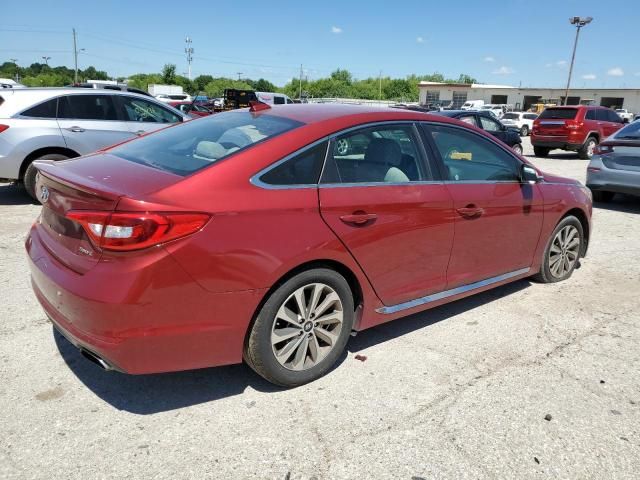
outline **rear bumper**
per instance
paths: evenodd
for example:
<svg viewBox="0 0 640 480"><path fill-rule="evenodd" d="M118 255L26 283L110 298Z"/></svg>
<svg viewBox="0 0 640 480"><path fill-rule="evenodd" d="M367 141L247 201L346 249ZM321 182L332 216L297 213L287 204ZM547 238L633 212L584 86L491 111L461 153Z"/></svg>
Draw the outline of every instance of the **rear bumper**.
<svg viewBox="0 0 640 480"><path fill-rule="evenodd" d="M33 289L41 305L57 329L74 345L101 358L113 369L134 374L153 373L193 369L241 362L245 334L255 310L265 290L256 290L228 293L209 293L193 281L164 249L157 249L152 260L139 268L101 262L83 276L71 271L50 255L41 242L36 229L32 229L26 242Z"/></svg>
<svg viewBox="0 0 640 480"><path fill-rule="evenodd" d="M539 147L555 149L571 150L576 151L582 147L583 143L577 142L573 139L566 137L560 137L538 136L531 136L531 142L534 147Z"/></svg>

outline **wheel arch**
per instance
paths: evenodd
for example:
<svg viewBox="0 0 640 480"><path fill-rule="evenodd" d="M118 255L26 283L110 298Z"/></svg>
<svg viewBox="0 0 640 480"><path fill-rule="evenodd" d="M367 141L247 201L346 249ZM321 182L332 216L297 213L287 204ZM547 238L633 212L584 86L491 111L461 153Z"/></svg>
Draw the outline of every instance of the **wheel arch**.
<svg viewBox="0 0 640 480"><path fill-rule="evenodd" d="M67 156L70 158L74 158L80 156L80 154L68 148L64 147L44 147L39 149L35 150L26 156L22 163L20 167L19 174L19 179L22 180L26 171L28 166L36 159L44 155L51 154L59 154Z"/></svg>
<svg viewBox="0 0 640 480"><path fill-rule="evenodd" d="M264 305L273 292L277 290L284 283L297 274L316 268L326 268L334 271L342 275L347 282L353 295L354 305L357 312L360 305L362 305L364 298L362 287L355 273L345 264L335 260L327 259L319 259L303 263L291 269L281 276L265 293L254 311L246 330L243 345L243 353L246 349L248 338L258 315ZM354 330L359 322L357 314L354 323Z"/></svg>
<svg viewBox="0 0 640 480"><path fill-rule="evenodd" d="M583 230L584 238L584 243L582 248L581 257L585 257L589 243L590 237L590 223L587 214L580 208L576 207L567 211L562 217L560 221L565 218L569 216L573 216L577 218L580 222Z"/></svg>

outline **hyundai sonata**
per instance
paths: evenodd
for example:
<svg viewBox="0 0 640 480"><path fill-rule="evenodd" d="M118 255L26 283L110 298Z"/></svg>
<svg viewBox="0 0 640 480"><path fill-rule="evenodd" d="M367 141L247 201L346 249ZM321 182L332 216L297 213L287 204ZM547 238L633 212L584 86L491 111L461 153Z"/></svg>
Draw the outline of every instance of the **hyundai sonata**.
<svg viewBox="0 0 640 480"><path fill-rule="evenodd" d="M34 292L55 327L86 356L103 367L136 374L182 370L242 362L273 383L288 386L303 384L326 373L343 352L351 333L529 276L548 283L568 279L586 252L591 230L591 198L588 190L576 181L542 173L501 142L477 128L450 118L409 111L330 105L254 106L250 109L219 114L170 128L91 155L66 161L40 161L36 190L43 207L26 240Z"/></svg>

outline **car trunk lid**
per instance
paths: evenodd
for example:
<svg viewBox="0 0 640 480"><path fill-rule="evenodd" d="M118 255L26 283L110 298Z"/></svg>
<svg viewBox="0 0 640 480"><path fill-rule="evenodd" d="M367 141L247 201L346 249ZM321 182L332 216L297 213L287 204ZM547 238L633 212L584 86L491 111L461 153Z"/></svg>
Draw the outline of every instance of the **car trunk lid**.
<svg viewBox="0 0 640 480"><path fill-rule="evenodd" d="M67 214L71 211L83 210L113 212L122 196L126 195L136 197L172 184L181 177L120 159L105 153L93 156L61 162L47 161L36 161L39 173L35 191L43 206L41 214L37 222L37 228L45 247L59 262L77 273L83 274L97 264L103 252L91 241L81 224L68 218Z"/></svg>
<svg viewBox="0 0 640 480"><path fill-rule="evenodd" d="M546 108L535 122L535 125L541 135L566 135L569 130L578 128L578 122L575 120L578 110L574 108Z"/></svg>
<svg viewBox="0 0 640 480"><path fill-rule="evenodd" d="M601 160L606 167L610 169L627 171L640 172L640 141L612 141L603 143L599 147Z"/></svg>

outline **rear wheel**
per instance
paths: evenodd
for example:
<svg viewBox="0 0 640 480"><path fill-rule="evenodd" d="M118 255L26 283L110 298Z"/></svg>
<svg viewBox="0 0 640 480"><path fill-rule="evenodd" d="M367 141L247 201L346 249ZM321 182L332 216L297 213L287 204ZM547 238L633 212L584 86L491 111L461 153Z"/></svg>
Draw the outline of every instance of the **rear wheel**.
<svg viewBox="0 0 640 480"><path fill-rule="evenodd" d="M523 149L522 150L522 145L519 143L517 143L512 146L513 151L520 155L522 155Z"/></svg>
<svg viewBox="0 0 640 480"><path fill-rule="evenodd" d="M533 279L543 283L555 283L569 278L572 274L578 264L580 254L584 240L584 234L582 225L576 217L572 216L567 216L561 220L551 235L545 250L540 272Z"/></svg>
<svg viewBox="0 0 640 480"><path fill-rule="evenodd" d="M534 153L536 157L547 157L549 153L550 149L546 147L538 147L534 146Z"/></svg>
<svg viewBox="0 0 640 480"><path fill-rule="evenodd" d="M587 140L578 151L579 158L587 160L592 158L594 150L598 143L594 137L589 137Z"/></svg>
<svg viewBox="0 0 640 480"><path fill-rule="evenodd" d="M529 128L527 125L523 125L520 130L520 135L523 136L528 136L529 132Z"/></svg>
<svg viewBox="0 0 640 480"><path fill-rule="evenodd" d="M596 202L610 202L613 198L615 193L607 191L595 190L593 192L592 190L593 200Z"/></svg>
<svg viewBox="0 0 640 480"><path fill-rule="evenodd" d="M244 356L247 363L260 375L274 384L290 387L297 386L314 380L325 374L337 360L344 350L353 325L354 313L353 297L347 281L338 273L330 269L319 268L300 273L287 281L272 293L260 311L249 334Z"/></svg>
<svg viewBox="0 0 640 480"><path fill-rule="evenodd" d="M56 154L52 153L50 154L46 154L40 157L33 159L31 163L27 167L23 179L23 183L26 191L34 200L39 201L36 194L35 190L35 186L37 170L33 164L34 161L39 160L63 160L71 158L62 154Z"/></svg>

